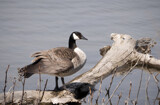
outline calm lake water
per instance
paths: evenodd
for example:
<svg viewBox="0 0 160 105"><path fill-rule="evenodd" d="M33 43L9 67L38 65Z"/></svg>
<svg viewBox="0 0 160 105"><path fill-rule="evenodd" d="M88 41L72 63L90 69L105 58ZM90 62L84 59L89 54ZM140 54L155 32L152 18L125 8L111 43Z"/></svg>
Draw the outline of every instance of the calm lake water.
<svg viewBox="0 0 160 105"><path fill-rule="evenodd" d="M5 73L8 63L10 66L8 77L7 90L9 90L12 85L13 78L17 76L17 68L22 67L30 63L32 59L30 56L34 52L62 46L68 46L68 38L70 34L74 31L80 31L83 35L89 39L88 41L78 41L78 46L86 52L88 60L82 70L71 76L65 78L65 82L69 81L80 74L92 68L101 58L99 54L99 49L106 45L111 45L113 41L110 40L110 33L122 33L131 35L133 38L138 39L145 37L149 37L153 39L158 43L152 50L152 55L159 59L160 57L160 0L116 0L91 0L93 1L85 0L18 0L0 0L0 78L0 92L3 92ZM141 72L140 70L136 70L131 73L127 77L118 90L115 94L112 100L113 105L117 103L119 93L122 92L122 97L120 101L120 105L124 105L124 100L128 98L129 86L130 81L133 83L131 95L131 99L135 100L137 94ZM146 85L149 75L148 73L143 72L142 84L138 100L138 105L147 104L145 92ZM148 90L149 94L149 100L151 105L155 103L154 102L158 92L154 79L150 76L151 78L149 84ZM26 80L26 84L25 89L37 89L38 75L33 75L32 77ZM55 85L54 82L54 77L46 75L42 75L43 82L41 83L43 88L46 79L50 79L46 89L53 89ZM108 88L110 81L111 77L109 77L103 81L102 88L103 92L99 100L99 105L103 104L101 100L102 100L105 94L105 88ZM118 76L114 79L112 87L111 94L115 88L123 76ZM17 82L16 90L22 90L22 84ZM97 92L95 92L95 99L97 96ZM158 101L156 101L155 105L158 105ZM95 86L98 90L99 85ZM86 102L88 99L86 97ZM160 79L160 76L157 78Z"/></svg>

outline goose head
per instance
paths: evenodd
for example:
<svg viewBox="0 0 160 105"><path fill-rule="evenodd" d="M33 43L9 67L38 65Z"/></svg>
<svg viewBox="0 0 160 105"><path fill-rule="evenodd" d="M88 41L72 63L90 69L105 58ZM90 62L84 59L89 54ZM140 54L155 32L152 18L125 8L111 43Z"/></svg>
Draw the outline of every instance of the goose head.
<svg viewBox="0 0 160 105"><path fill-rule="evenodd" d="M89 40L83 36L80 32L76 31L74 32L72 32L69 39L69 48L73 49L77 47L76 42L76 40Z"/></svg>
<svg viewBox="0 0 160 105"><path fill-rule="evenodd" d="M74 40L89 40L83 36L80 32L76 31L72 33L71 36L73 39Z"/></svg>

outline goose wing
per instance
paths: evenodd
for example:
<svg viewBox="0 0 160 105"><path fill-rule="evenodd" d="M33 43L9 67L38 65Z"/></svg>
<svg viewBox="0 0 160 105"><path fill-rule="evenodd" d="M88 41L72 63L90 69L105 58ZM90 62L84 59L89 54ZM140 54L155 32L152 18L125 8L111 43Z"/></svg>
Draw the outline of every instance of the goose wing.
<svg viewBox="0 0 160 105"><path fill-rule="evenodd" d="M41 69L40 70L41 73L50 74L50 73L53 74L58 74L65 71L73 68L74 67L72 62L72 58L73 60L77 55L73 50L68 48L62 47L58 48L55 48L48 50L34 53L31 57L35 57L32 62L33 62L34 66L35 66L39 65ZM31 72L37 72L39 71L35 69Z"/></svg>

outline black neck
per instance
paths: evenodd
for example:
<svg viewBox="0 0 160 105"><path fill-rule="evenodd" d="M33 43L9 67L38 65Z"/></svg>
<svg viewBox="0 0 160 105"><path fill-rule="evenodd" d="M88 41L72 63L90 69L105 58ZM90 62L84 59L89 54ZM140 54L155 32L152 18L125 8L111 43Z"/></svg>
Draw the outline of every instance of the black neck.
<svg viewBox="0 0 160 105"><path fill-rule="evenodd" d="M69 41L69 48L72 49L76 48L77 47L76 42L73 38L74 37L70 36Z"/></svg>

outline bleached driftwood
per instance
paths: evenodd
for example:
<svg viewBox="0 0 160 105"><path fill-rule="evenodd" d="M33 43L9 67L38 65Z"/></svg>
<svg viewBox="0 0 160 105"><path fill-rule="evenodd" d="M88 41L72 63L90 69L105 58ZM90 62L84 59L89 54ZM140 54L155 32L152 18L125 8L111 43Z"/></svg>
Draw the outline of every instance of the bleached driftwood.
<svg viewBox="0 0 160 105"><path fill-rule="evenodd" d="M137 68L151 72L160 72L160 60L157 59L153 57L149 54L151 50L150 49L154 44L151 39L147 38L145 38L138 40L133 39L130 35L111 33L111 38L114 42L111 46L107 46L101 49L100 52L103 57L102 58L93 68L77 77L72 80L68 83L66 84L66 88L61 87L61 91L56 92L54 91L45 91L43 98L41 102L46 103L51 103L56 104L61 103L78 102L89 93L90 89L93 90L95 85L102 80L107 77L114 73L114 72L119 73L130 71ZM42 91L39 95L39 91L35 91L33 90L31 91L25 91L24 101L33 101L37 100L39 96L42 96ZM22 92L15 92L14 102L16 103L20 101ZM9 102L11 101L11 97L10 93L6 93L7 97L6 101ZM3 94L1 94L0 97L0 103L4 102L3 101Z"/></svg>

